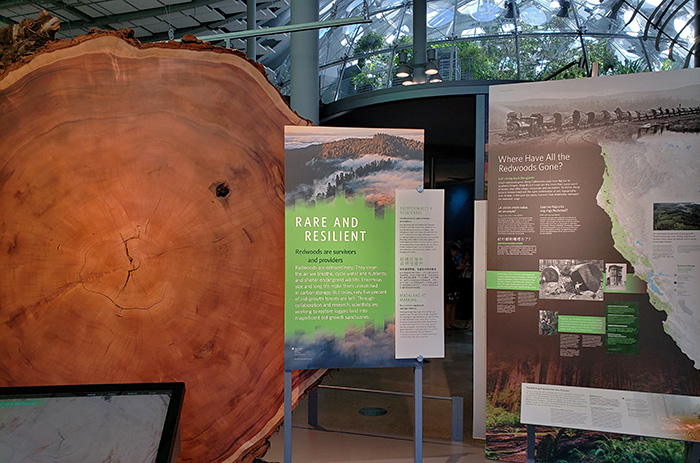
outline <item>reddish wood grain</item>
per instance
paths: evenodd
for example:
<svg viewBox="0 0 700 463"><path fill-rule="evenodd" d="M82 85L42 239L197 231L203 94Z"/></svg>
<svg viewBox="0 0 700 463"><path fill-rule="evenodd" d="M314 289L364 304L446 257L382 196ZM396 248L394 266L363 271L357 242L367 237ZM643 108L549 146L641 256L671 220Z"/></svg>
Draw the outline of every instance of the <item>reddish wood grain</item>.
<svg viewBox="0 0 700 463"><path fill-rule="evenodd" d="M58 43L0 75L0 382L1 386L119 382L184 381L188 387L182 421L182 462L249 462L265 448L265 439L281 421L283 397L283 125L308 124L291 110L260 70L242 55L199 43L142 46L122 34L96 34ZM319 377L320 372L308 372L296 378L296 398Z"/></svg>

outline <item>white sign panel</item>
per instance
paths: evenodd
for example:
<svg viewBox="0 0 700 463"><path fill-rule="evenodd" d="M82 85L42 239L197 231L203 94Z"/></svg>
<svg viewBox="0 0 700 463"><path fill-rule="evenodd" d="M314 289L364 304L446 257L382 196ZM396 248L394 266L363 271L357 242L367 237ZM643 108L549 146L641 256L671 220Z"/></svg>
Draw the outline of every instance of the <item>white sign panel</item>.
<svg viewBox="0 0 700 463"><path fill-rule="evenodd" d="M420 356L427 358L444 358L444 287L443 283L444 265L444 190L427 190L419 192L415 190L396 190L395 239L396 273L396 313L395 354L398 359L416 358Z"/></svg>
<svg viewBox="0 0 700 463"><path fill-rule="evenodd" d="M696 430L700 408L700 397L602 389L526 383L522 383L521 410L521 423L528 424L570 428L690 441L698 441Z"/></svg>

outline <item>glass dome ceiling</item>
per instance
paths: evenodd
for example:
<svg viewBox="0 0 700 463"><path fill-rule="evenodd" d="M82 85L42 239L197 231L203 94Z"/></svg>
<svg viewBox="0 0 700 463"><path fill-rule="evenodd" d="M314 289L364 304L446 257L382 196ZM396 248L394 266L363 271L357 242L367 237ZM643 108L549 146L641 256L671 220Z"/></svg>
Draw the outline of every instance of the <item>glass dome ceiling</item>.
<svg viewBox="0 0 700 463"><path fill-rule="evenodd" d="M427 0L427 47L437 49L437 63L443 80L538 80L589 76L593 61L599 63L599 74L618 74L680 68L691 66L695 31L690 21L694 14L692 2L674 0ZM320 30L319 35L321 102L327 103L358 93L399 85L401 80L395 77L399 50L411 51L413 22L412 2L399 0L368 0L367 7L373 23ZM320 0L320 20L326 20L363 15L363 0ZM287 60L275 68L277 85L285 92L289 80Z"/></svg>
<svg viewBox="0 0 700 463"><path fill-rule="evenodd" d="M427 47L435 49L437 63L442 80L539 80L588 76L593 62L600 63L600 74L617 74L689 67L700 47L692 21L698 16L692 0L427 0ZM319 30L320 89L322 102L327 103L359 93L401 85L401 79L395 77L399 52L406 51L411 61L413 26L413 0L318 0L320 21L367 16L372 24L359 24ZM0 26L14 24L45 9L61 20L60 39L87 33L90 28L114 29L131 28L141 42L178 39L189 32L202 37L246 30L246 0L0 0ZM289 87L289 33L257 38L256 59L268 68L271 80L286 94ZM256 28L289 25L291 0L256 0ZM214 44L246 50L245 39L211 40Z"/></svg>

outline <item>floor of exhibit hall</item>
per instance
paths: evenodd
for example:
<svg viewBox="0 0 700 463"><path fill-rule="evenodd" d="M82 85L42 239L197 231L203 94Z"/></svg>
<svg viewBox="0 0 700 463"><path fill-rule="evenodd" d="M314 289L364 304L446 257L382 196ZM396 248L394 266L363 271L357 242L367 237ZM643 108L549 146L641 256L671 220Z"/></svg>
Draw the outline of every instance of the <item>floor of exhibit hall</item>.
<svg viewBox="0 0 700 463"><path fill-rule="evenodd" d="M292 459L294 463L335 462L399 463L414 462L414 432L413 397L321 388L318 392L318 427L308 425L308 399L304 399L295 410L292 417ZM444 359L430 359L423 366L423 396L462 397L464 402L462 441L451 441L452 401L425 398L423 402L423 461L427 463L486 463L483 441L472 439L473 332L466 330L451 330L446 332L446 354ZM323 380L322 385L378 390L413 394L414 387L414 370L410 368L344 369L331 371ZM281 429L270 438L270 449L261 462L282 462L284 458L284 431ZM385 414L377 416L362 415L359 410L386 410Z"/></svg>

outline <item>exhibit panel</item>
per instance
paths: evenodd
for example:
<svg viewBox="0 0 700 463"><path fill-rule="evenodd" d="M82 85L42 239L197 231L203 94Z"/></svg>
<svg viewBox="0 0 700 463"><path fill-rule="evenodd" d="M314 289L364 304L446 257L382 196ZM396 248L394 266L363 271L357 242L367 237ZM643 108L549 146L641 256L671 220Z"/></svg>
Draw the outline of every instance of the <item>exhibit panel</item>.
<svg viewBox="0 0 700 463"><path fill-rule="evenodd" d="M397 271L394 246L395 240L396 190L423 188L423 131L415 129L392 129L289 126L285 131L286 171L286 236L285 365L287 369L402 366L414 365L409 359L397 360L395 349L395 311Z"/></svg>
<svg viewBox="0 0 700 463"><path fill-rule="evenodd" d="M0 294L0 386L181 381L187 384L187 393L182 414L182 462L251 462L266 449L266 439L282 421L283 392L284 126L309 124L290 109L259 67L240 53L204 44L189 36L181 42L143 45L124 32L96 33L69 41L53 42L38 53L6 67L0 77ZM319 378L320 372L306 370L295 377L294 402Z"/></svg>
<svg viewBox="0 0 700 463"><path fill-rule="evenodd" d="M556 426L576 429L653 437L700 443L700 436L697 432L698 426L693 424L697 418L697 410L700 410L700 397L669 394L658 394L643 392L555 385L521 383L521 419L523 423L545 426Z"/></svg>
<svg viewBox="0 0 700 463"><path fill-rule="evenodd" d="M395 265L396 273L395 296L395 358L406 359L445 358L444 274L445 258L443 253L445 194L444 190L427 190L419 188L396 190L395 243Z"/></svg>
<svg viewBox="0 0 700 463"><path fill-rule="evenodd" d="M487 455L500 461L525 461L525 436L519 420L521 382L691 396L700 396L700 184L700 71L691 70L491 87L489 119L488 292ZM598 447L599 432L538 434L538 457L545 461L573 461ZM697 416L685 423L690 431L700 426ZM573 446L583 452L574 457Z"/></svg>

